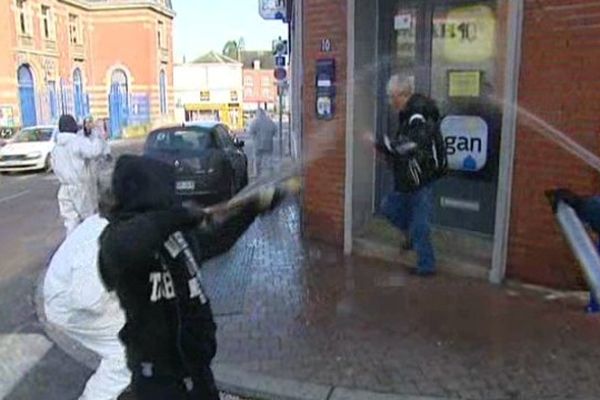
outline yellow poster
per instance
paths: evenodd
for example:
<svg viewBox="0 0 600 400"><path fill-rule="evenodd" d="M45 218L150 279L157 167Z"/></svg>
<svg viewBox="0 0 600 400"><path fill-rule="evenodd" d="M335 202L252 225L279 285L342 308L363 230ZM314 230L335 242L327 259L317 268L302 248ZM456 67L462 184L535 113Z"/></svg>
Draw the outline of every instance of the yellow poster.
<svg viewBox="0 0 600 400"><path fill-rule="evenodd" d="M448 71L448 97L479 97L481 92L481 71Z"/></svg>
<svg viewBox="0 0 600 400"><path fill-rule="evenodd" d="M475 63L484 61L493 57L495 53L496 27L496 18L494 12L490 7L481 5L456 8L450 10L445 18L436 20L434 29L438 38L443 40L444 56L448 62L470 63Z"/></svg>

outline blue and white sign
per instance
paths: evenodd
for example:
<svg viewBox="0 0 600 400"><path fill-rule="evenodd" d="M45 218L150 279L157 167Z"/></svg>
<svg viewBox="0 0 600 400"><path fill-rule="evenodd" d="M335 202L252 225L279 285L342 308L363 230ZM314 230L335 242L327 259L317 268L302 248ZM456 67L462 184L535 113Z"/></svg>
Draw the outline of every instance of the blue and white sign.
<svg viewBox="0 0 600 400"><path fill-rule="evenodd" d="M286 60L285 56L276 56L275 59L275 66L278 67L285 67Z"/></svg>
<svg viewBox="0 0 600 400"><path fill-rule="evenodd" d="M488 138L488 127L485 121L478 116L469 116L451 115L444 118L441 124L441 133L444 138L448 159L448 164L450 169L464 171L478 171L484 168L487 162Z"/></svg>
<svg viewBox="0 0 600 400"><path fill-rule="evenodd" d="M268 20L284 20L287 12L285 0L259 0L259 13L262 18Z"/></svg>

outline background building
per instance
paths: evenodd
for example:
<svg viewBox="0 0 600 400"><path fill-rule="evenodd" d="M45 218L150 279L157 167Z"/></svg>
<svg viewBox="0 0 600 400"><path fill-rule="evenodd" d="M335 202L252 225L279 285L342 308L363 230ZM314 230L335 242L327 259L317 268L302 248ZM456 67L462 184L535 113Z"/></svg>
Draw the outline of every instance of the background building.
<svg viewBox="0 0 600 400"><path fill-rule="evenodd" d="M242 53L244 65L243 67L244 99L244 112L253 113L259 106L270 111L274 111L277 103L277 91L276 84L273 73L274 71L274 59L271 52L263 51L246 51Z"/></svg>
<svg viewBox="0 0 600 400"><path fill-rule="evenodd" d="M232 129L243 129L243 122L242 101L243 103L242 63L223 55L211 52L190 63L176 64L174 71L174 89L176 101L176 119L180 121L205 120L219 120L225 123Z"/></svg>
<svg viewBox="0 0 600 400"><path fill-rule="evenodd" d="M0 124L29 125L54 122L61 113L71 113L80 118L89 113L98 118L108 118L107 124L113 136L118 136L124 127L171 119L173 107L172 26L174 14L169 0L0 0L0 20L7 23L0 25L0 45L5 56L0 59Z"/></svg>

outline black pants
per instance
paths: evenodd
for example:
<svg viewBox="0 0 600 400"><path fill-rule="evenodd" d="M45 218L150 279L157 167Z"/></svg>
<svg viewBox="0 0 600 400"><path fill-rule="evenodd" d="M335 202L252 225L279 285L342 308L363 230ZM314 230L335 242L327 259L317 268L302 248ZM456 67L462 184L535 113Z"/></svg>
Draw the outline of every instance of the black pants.
<svg viewBox="0 0 600 400"><path fill-rule="evenodd" d="M206 367L200 375L195 377L191 377L192 386L190 391L183 379L162 375L144 376L141 371L134 371L132 375L132 386L137 400L219 400L219 394L215 384L213 374L209 367Z"/></svg>

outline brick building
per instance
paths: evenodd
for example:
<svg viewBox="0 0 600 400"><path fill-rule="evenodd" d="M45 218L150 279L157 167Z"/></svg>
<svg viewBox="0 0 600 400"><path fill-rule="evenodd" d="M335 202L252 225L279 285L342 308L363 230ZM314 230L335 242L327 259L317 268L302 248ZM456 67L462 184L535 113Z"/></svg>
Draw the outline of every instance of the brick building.
<svg viewBox="0 0 600 400"><path fill-rule="evenodd" d="M271 52L249 51L242 52L243 61L244 105L244 111L248 112L255 111L259 106L271 110L275 110L277 99L277 92L276 83L273 74L274 66L273 56Z"/></svg>
<svg viewBox="0 0 600 400"><path fill-rule="evenodd" d="M12 123L16 125L29 125L54 122L61 113L68 112L81 117L89 112L99 118L111 118L110 125L114 134L118 134L124 126L142 124L171 117L173 107L172 82L172 24L174 16L170 0L0 0L0 45L4 54L0 59L0 108L6 117L0 123Z"/></svg>
<svg viewBox="0 0 600 400"><path fill-rule="evenodd" d="M176 118L177 122L200 120L219 120L228 125L231 129L238 130L243 128L242 95L243 91L242 80L242 63L226 56L212 51L191 62L174 65L174 87L176 102Z"/></svg>
<svg viewBox="0 0 600 400"><path fill-rule="evenodd" d="M392 189L390 173L364 136L394 129L395 117L389 109L384 88L390 76L397 72L413 76L417 90L434 97L445 117L441 127L449 150L452 172L435 188L434 239L440 267L500 282L506 277L544 285L573 288L581 284L581 274L554 221L543 191L562 185L584 193L598 192L598 174L555 142L540 134L542 119L592 151L599 151L600 105L598 70L600 47L597 40L600 6L592 0L494 0L472 1L434 0L296 0L288 2L292 44L293 102L293 129L301 132L306 171L304 201L304 222L307 235L343 247L346 252L399 259L396 233L379 215L381 200ZM317 65L328 65L335 63L333 114L320 120L317 111Z"/></svg>

